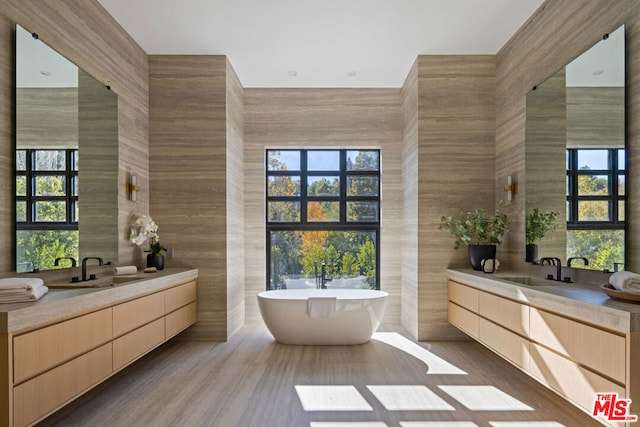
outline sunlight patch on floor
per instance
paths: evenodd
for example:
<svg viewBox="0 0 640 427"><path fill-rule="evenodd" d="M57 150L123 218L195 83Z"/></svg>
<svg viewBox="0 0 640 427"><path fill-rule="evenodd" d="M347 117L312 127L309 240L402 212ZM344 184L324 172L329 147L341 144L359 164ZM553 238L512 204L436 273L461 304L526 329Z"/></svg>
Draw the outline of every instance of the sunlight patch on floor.
<svg viewBox="0 0 640 427"><path fill-rule="evenodd" d="M392 346L420 360L427 365L428 369L427 374L440 374L463 375L467 375L467 373L412 341L395 332L375 332L371 338Z"/></svg>
<svg viewBox="0 0 640 427"><path fill-rule="evenodd" d="M439 388L470 410L479 411L533 411L534 409L493 386L456 386L438 385Z"/></svg>
<svg viewBox="0 0 640 427"><path fill-rule="evenodd" d="M526 422L488 422L493 427L566 427L565 425L557 422L549 421L541 421L535 422L537 421Z"/></svg>
<svg viewBox="0 0 640 427"><path fill-rule="evenodd" d="M401 427L479 427L476 423L471 422L449 421L437 421L433 422L425 421L414 421L402 422L399 423Z"/></svg>
<svg viewBox="0 0 640 427"><path fill-rule="evenodd" d="M382 405L389 411L454 411L455 409L432 391L425 386L419 385L371 385L366 386Z"/></svg>
<svg viewBox="0 0 640 427"><path fill-rule="evenodd" d="M302 406L305 411L373 411L373 408L368 404L366 400L357 390L353 385L296 385L295 388Z"/></svg>
<svg viewBox="0 0 640 427"><path fill-rule="evenodd" d="M309 427L388 427L387 423L381 422L359 422L311 422Z"/></svg>

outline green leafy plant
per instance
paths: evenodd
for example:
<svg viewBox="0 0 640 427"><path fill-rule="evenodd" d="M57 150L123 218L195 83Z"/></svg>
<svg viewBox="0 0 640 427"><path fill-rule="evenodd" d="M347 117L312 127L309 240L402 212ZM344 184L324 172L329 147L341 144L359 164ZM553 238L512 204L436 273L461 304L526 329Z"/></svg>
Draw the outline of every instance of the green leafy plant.
<svg viewBox="0 0 640 427"><path fill-rule="evenodd" d="M550 231L555 230L558 226L558 224L554 224L560 213L556 211L542 211L538 208L534 208L531 212L527 213L525 217L525 236L527 244L532 244L542 239Z"/></svg>
<svg viewBox="0 0 640 427"><path fill-rule="evenodd" d="M463 212L456 216L442 216L440 219L441 223L438 228L449 232L455 238L454 247L456 249L461 245L485 245L498 244L502 243L503 236L507 233L509 220L507 215L502 209L502 204L494 215L490 215L480 208L467 212Z"/></svg>

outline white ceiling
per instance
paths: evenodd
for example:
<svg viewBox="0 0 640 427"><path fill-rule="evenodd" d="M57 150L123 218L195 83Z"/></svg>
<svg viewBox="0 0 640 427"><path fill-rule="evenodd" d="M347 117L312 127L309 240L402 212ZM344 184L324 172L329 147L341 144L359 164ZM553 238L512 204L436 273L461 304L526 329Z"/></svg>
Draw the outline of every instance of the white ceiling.
<svg viewBox="0 0 640 427"><path fill-rule="evenodd" d="M78 68L71 62L44 43L38 39L33 38L30 32L17 25L16 32L16 87L23 88L46 87L78 87Z"/></svg>
<svg viewBox="0 0 640 427"><path fill-rule="evenodd" d="M149 54L226 54L244 87L401 87L418 54L495 54L544 1L542 0L98 0L102 5L142 47Z"/></svg>
<svg viewBox="0 0 640 427"><path fill-rule="evenodd" d="M625 86L625 34L624 25L609 34L609 37L605 40L601 40L566 66L566 86L585 87L621 87Z"/></svg>

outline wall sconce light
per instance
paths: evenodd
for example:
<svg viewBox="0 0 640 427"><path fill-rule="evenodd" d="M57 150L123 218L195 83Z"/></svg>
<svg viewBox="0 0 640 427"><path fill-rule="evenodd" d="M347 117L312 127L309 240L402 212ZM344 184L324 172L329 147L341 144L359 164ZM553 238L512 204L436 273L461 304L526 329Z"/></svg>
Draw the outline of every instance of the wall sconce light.
<svg viewBox="0 0 640 427"><path fill-rule="evenodd" d="M513 194L517 194L518 190L518 186L517 182L513 181L512 176L510 175L508 176L507 177L507 185L504 186L504 191L507 192L507 200L511 202Z"/></svg>
<svg viewBox="0 0 640 427"><path fill-rule="evenodd" d="M140 190L140 186L137 183L137 176L133 174L131 175L130 175L126 186L127 190L127 192L130 201L135 202L137 201L137 192L141 191Z"/></svg>

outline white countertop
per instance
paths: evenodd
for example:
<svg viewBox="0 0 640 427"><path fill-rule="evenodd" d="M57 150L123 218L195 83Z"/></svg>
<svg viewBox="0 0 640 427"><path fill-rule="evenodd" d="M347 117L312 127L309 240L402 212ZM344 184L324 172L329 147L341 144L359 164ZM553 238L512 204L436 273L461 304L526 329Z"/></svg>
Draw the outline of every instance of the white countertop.
<svg viewBox="0 0 640 427"><path fill-rule="evenodd" d="M140 272L135 275L125 276L115 276L116 280L131 279L131 280L114 286L85 288L63 289L50 289L48 293L35 302L23 303L0 304L0 333L11 333L38 325L69 317L85 312L89 312L137 297L196 279L198 275L198 269L169 268L155 273L146 273ZM112 277L98 279L111 281Z"/></svg>
<svg viewBox="0 0 640 427"><path fill-rule="evenodd" d="M596 286L577 283L568 284L549 280L547 285L525 285L509 281L504 277L525 276L530 275L514 272L504 272L489 274L469 269L447 269L449 279L463 283L491 293L526 303L533 306L578 319L597 325L625 333L632 332L640 332L640 303L626 302L612 299Z"/></svg>

